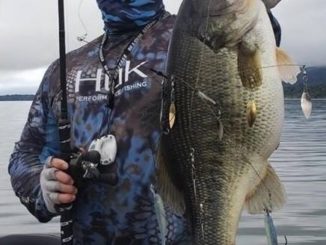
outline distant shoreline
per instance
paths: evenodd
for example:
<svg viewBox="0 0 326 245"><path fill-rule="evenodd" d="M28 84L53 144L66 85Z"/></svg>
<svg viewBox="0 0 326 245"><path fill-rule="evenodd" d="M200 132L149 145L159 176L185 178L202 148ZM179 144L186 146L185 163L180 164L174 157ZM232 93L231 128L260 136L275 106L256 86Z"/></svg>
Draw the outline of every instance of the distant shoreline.
<svg viewBox="0 0 326 245"><path fill-rule="evenodd" d="M314 99L322 99L320 100L326 99L326 66L322 66L318 67L317 66L313 67L307 67L307 73L309 77L307 85L308 85L308 89L310 96ZM283 83L283 89L286 100L293 100L300 99L305 87L303 80L303 75L299 74L297 78L298 82L293 85L285 83ZM29 94L9 94L7 95L0 95L0 101L32 101L35 95Z"/></svg>
<svg viewBox="0 0 326 245"><path fill-rule="evenodd" d="M16 94L12 95L0 95L0 102L3 101L32 101L34 97L35 96L30 94L26 95L23 95ZM285 100L299 100L302 98L285 97ZM316 98L312 98L312 100L326 100L326 97L318 97Z"/></svg>
<svg viewBox="0 0 326 245"><path fill-rule="evenodd" d="M13 94L11 95L0 95L0 101L32 101L34 97L34 95L30 94Z"/></svg>

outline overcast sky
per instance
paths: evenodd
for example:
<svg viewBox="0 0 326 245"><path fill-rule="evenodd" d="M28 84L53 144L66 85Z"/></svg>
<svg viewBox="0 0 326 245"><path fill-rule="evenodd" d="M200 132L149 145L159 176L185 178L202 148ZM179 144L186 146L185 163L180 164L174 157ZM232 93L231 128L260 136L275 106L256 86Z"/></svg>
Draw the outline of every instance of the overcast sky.
<svg viewBox="0 0 326 245"><path fill-rule="evenodd" d="M0 0L0 94L27 93L34 93L47 66L58 57L57 12L57 1L53 0ZM316 65L326 65L326 33L325 29L326 17L326 0L284 0L272 11L282 25L282 46L299 64ZM65 0L66 13L67 49L71 50L83 45L75 38L84 34L83 22L85 24L88 35L87 40L91 40L102 33L103 26L100 14L97 8L95 0ZM182 0L164 0L166 7L171 13L176 13Z"/></svg>

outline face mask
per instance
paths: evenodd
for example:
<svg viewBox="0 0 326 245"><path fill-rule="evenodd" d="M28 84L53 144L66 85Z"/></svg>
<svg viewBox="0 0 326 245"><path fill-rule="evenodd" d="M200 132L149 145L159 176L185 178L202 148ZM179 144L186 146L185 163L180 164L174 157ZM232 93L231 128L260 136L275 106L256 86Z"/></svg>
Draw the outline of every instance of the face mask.
<svg viewBox="0 0 326 245"><path fill-rule="evenodd" d="M111 34L121 34L126 32L133 31L140 29L153 20L157 18L162 14L164 10L164 6L161 0L97 0L98 6L102 13L102 17L104 21L105 25L105 30Z"/></svg>

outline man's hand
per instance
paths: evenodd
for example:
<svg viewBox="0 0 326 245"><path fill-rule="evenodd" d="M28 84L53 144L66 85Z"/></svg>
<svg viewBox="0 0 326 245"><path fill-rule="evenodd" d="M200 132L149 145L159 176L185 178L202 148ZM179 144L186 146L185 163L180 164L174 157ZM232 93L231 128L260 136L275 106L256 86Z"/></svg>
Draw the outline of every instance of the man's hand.
<svg viewBox="0 0 326 245"><path fill-rule="evenodd" d="M57 158L49 157L46 161L40 177L40 182L43 196L46 206L49 211L53 213L57 213L55 206L57 204L68 204L73 202L76 197L77 189L74 185L73 186L74 182L70 175L65 172L68 168L68 163L63 160Z"/></svg>

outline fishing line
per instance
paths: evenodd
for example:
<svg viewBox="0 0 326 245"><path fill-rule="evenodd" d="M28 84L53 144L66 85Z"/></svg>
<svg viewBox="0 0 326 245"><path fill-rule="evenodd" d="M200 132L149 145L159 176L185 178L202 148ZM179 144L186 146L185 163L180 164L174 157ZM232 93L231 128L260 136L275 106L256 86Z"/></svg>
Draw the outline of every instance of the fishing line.
<svg viewBox="0 0 326 245"><path fill-rule="evenodd" d="M200 51L200 57L199 68L197 73L196 84L196 88L197 86L197 85L199 81L199 76L202 65L203 52L203 48L205 47L201 46ZM209 16L210 8L212 0L209 0L207 7L207 14L205 26L205 32L206 34L208 30L209 20Z"/></svg>
<svg viewBox="0 0 326 245"><path fill-rule="evenodd" d="M259 179L260 177L261 182L266 189L267 189L269 197L270 207L272 210L272 201L271 199L272 197L270 189L266 186L261 177L259 173L248 159L247 160L247 161L252 168L255 172L258 177ZM264 210L268 216L272 211L268 209L267 210L266 206ZM287 245L287 238L285 235L285 241L286 241L285 245Z"/></svg>
<svg viewBox="0 0 326 245"><path fill-rule="evenodd" d="M207 106L210 110L213 116L214 116L218 119L216 120L220 120L221 116L220 107L217 101L214 100L201 91L190 84L183 79L182 78L178 78L178 80L192 90L194 94L196 94L199 98L203 99L202 100ZM158 72L152 69L151 70L155 72L157 73L155 74L162 76L167 79L169 78L161 72ZM219 112L217 115L212 108L212 105L217 106L218 106L218 110Z"/></svg>
<svg viewBox="0 0 326 245"><path fill-rule="evenodd" d="M304 91L302 91L308 93L308 82L309 80L306 68L304 67L306 66L302 66L301 68L300 66L301 73L303 76L302 80L303 82L304 87Z"/></svg>
<svg viewBox="0 0 326 245"><path fill-rule="evenodd" d="M203 63L204 53L203 51L205 46L201 45L200 48L199 58L199 62L197 76L195 82L195 87L194 87L182 79L180 79L180 81L193 90L190 101L190 112L188 117L189 127L191 131L193 130L192 125L192 121L193 105L196 92L197 90L197 96L201 97L204 102L208 103L207 101L209 101L214 103L217 104L216 102L200 91L200 90L196 88L198 87L200 74ZM196 169L194 155L195 150L191 145L191 149L193 149L193 158L192 166L193 166L192 170L193 190L195 198L195 206L198 206L200 211L199 212L199 220L201 227L201 234L202 238L201 239L205 240L205 232L203 219L205 218L204 205L204 204L201 199L197 201L196 195L197 191L196 180L200 172L199 170L196 174L194 171ZM207 14L205 26L205 32L203 33L207 33L209 24L209 14L212 1L213 0L209 0L208 2L207 9ZM208 106L208 107L213 115L217 117L214 112L210 106ZM192 141L192 138L189 139ZM202 93L202 97L201 94L199 93ZM206 102L205 99L207 100Z"/></svg>
<svg viewBox="0 0 326 245"><path fill-rule="evenodd" d="M269 198L270 206L272 209L272 204L271 197L272 199L271 191L263 181L263 179L260 175L258 171L249 160L250 159L246 159L249 164L252 168L260 180L260 183L262 183L266 190L267 190ZM264 211L265 210L267 212L271 212L271 210L270 210L265 207Z"/></svg>
<svg viewBox="0 0 326 245"><path fill-rule="evenodd" d="M257 69L275 68L276 67L304 67L307 65L292 64L285 64L281 65L277 65L263 66L262 66Z"/></svg>
<svg viewBox="0 0 326 245"><path fill-rule="evenodd" d="M81 9L84 2L84 0L80 0L78 8L78 17L79 21L82 26L82 27L84 30L84 34L82 35L77 36L77 39L78 41L88 43L87 39L86 41L88 34L88 30L86 25L81 15Z"/></svg>
<svg viewBox="0 0 326 245"><path fill-rule="evenodd" d="M192 129L192 119L191 121L192 113L193 104L195 92L197 90L196 88L199 82L199 78L202 65L203 55L203 46L200 47L199 63L197 75L195 82L195 87L193 87L185 81L182 80L184 79L180 79L183 83L187 85L193 89L193 93L190 100L190 111L188 119L189 123L189 127L191 131ZM209 13L212 0L210 0L208 1L207 10L207 16L205 26L205 33L206 33L208 29L209 19Z"/></svg>
<svg viewBox="0 0 326 245"><path fill-rule="evenodd" d="M177 77L178 81L179 81L185 85L192 90L193 90L194 93L196 93L198 97L202 99L203 101L207 106L210 110L213 116L215 116L219 121L221 117L221 109L219 103L208 96L204 93L198 89L197 89L189 83L187 82L183 79L179 77ZM162 72L160 71L158 71L152 68L148 69L165 79L169 80L169 77ZM218 112L220 113L217 113L213 110L211 105L217 106L218 108Z"/></svg>
<svg viewBox="0 0 326 245"><path fill-rule="evenodd" d="M195 88L196 88L199 82L199 78L201 69L202 68L203 52L204 47L202 45L200 48L199 62L197 76L195 82ZM191 118L192 116L192 112L194 97L196 89L192 89L194 90L194 92L191 97L190 102L190 111L188 119L189 123L189 127L191 131L192 129L192 122ZM209 13L212 0L210 0L208 1L207 10L207 14L205 26L205 33L207 33L209 21Z"/></svg>
<svg viewBox="0 0 326 245"><path fill-rule="evenodd" d="M202 67L204 55L203 52L204 47L203 44L200 48L199 58L199 62L197 76L195 79L195 87L192 86L182 79L180 79L180 80L194 91L191 95L190 102L190 112L188 116L189 127L192 132L193 128L192 125L192 121L193 105L195 96L197 89L196 89L198 85L199 81L200 72ZM196 195L197 197L197 191L196 180L198 176L193 172L191 177L193 182L193 193L195 197L195 204L199 209L200 210L199 215L199 221L201 225L201 231L202 239L205 239L204 224L203 225L204 208L203 204L201 200L197 200ZM209 0L207 8L207 16L205 25L205 33L206 33L208 29L209 19L209 12L212 0ZM191 149L195 149L193 147L192 137L190 137L190 145ZM192 170L196 169L194 158L192 163L193 167ZM175 89L174 87L171 89ZM173 86L175 86L174 83Z"/></svg>
<svg viewBox="0 0 326 245"><path fill-rule="evenodd" d="M292 64L285 64L281 65L274 65L266 66L262 66L257 69L261 70L270 68L287 67L300 67L300 70L303 75L306 75L306 71L305 67L308 65Z"/></svg>
<svg viewBox="0 0 326 245"><path fill-rule="evenodd" d="M284 236L285 240L285 245L289 244L288 243L288 240L286 235Z"/></svg>

